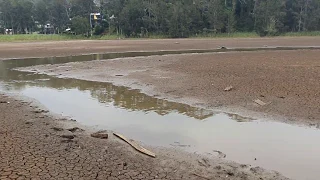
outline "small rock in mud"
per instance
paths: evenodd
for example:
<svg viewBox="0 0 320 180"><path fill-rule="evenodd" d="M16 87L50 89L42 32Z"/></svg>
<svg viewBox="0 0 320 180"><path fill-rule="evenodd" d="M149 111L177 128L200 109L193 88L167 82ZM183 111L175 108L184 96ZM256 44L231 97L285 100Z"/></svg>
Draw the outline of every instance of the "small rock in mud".
<svg viewBox="0 0 320 180"><path fill-rule="evenodd" d="M60 118L62 119L58 119L56 120L64 121L68 121L68 119L66 118Z"/></svg>
<svg viewBox="0 0 320 180"><path fill-rule="evenodd" d="M102 139L108 139L108 133L105 131L98 131L98 132L91 134L91 137Z"/></svg>
<svg viewBox="0 0 320 180"><path fill-rule="evenodd" d="M74 141L70 139L64 139L66 140L61 140L61 143L69 143Z"/></svg>
<svg viewBox="0 0 320 180"><path fill-rule="evenodd" d="M81 131L85 131L83 129L77 127L66 129L69 131L75 133L73 132Z"/></svg>
<svg viewBox="0 0 320 180"><path fill-rule="evenodd" d="M226 158L226 154L224 154L224 153L220 151L214 150L213 152L219 153L218 154L218 158Z"/></svg>
<svg viewBox="0 0 320 180"><path fill-rule="evenodd" d="M226 92L231 91L235 88L233 86L229 86L225 88L224 91L228 91Z"/></svg>
<svg viewBox="0 0 320 180"><path fill-rule="evenodd" d="M1 104L10 104L10 102L4 101L0 101Z"/></svg>
<svg viewBox="0 0 320 180"><path fill-rule="evenodd" d="M245 164L241 164L240 167L242 168L246 168L249 167Z"/></svg>
<svg viewBox="0 0 320 180"><path fill-rule="evenodd" d="M75 138L75 135L61 135L60 137L68 139L70 139L70 140Z"/></svg>
<svg viewBox="0 0 320 180"><path fill-rule="evenodd" d="M227 175L230 176L234 176L234 173L230 171L227 171Z"/></svg>
<svg viewBox="0 0 320 180"><path fill-rule="evenodd" d="M259 174L263 172L263 169L259 167L252 167L254 168L250 168L250 171L257 174L258 173Z"/></svg>
<svg viewBox="0 0 320 180"><path fill-rule="evenodd" d="M54 128L50 128L53 129L55 131L63 131L64 129L63 128L53 127Z"/></svg>
<svg viewBox="0 0 320 180"><path fill-rule="evenodd" d="M36 113L38 114L39 113L48 113L50 111L42 110L36 110L31 112Z"/></svg>

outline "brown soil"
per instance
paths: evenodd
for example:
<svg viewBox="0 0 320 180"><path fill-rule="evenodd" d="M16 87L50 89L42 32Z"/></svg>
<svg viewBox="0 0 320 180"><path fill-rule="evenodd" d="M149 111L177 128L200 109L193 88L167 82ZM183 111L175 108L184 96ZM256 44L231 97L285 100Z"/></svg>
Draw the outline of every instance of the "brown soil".
<svg viewBox="0 0 320 180"><path fill-rule="evenodd" d="M41 72L53 75L59 75L81 79L99 81L108 81L127 86L142 89L148 94L172 98L177 101L184 102L188 101L194 105L200 105L215 109L227 109L230 111L244 113L244 110L254 112L264 112L263 116L275 115L278 120L289 120L320 125L319 119L320 115L320 95L319 91L320 87L320 63L318 59L320 52L319 50L299 50L295 51L238 52L226 53L197 54L157 56L117 59L113 60L85 62L81 63L69 63L68 66L50 65L28 68L24 68L24 70L36 69ZM258 99L268 104L263 107L253 102ZM232 90L227 92L223 90L229 86L233 86Z"/></svg>
<svg viewBox="0 0 320 180"><path fill-rule="evenodd" d="M0 124L0 179L80 179L161 179L232 179L236 180L245 179L253 180L260 179L287 179L274 172L267 172L258 167L254 168L247 165L240 165L233 163L222 162L220 159L210 160L200 157L178 154L163 150L161 151L153 149L157 154L158 158L151 158L140 154L124 143L111 137L106 140L95 139L89 136L86 132L76 131L72 133L66 129L66 123L71 127L72 123L68 123L63 120L56 119L47 114L46 111L40 110L26 101L16 100L1 94L0 95Z"/></svg>
<svg viewBox="0 0 320 180"><path fill-rule="evenodd" d="M68 41L46 42L27 42L5 43L0 43L0 59L13 58L38 57L61 56L86 54L95 53L120 52L129 51L148 51L171 50L200 49L215 49L222 46L229 47L253 47L276 46L319 46L320 37L279 37L275 38L240 38L232 39L234 38L224 39L176 39L154 40L128 40L98 41L87 40L85 41Z"/></svg>

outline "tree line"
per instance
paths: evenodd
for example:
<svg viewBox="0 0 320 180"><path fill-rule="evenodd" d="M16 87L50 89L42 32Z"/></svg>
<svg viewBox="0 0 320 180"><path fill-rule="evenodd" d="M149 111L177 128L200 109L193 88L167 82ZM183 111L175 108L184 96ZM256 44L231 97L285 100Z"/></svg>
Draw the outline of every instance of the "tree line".
<svg viewBox="0 0 320 180"><path fill-rule="evenodd" d="M63 33L68 27L76 34L87 34L92 31L94 35L109 34L121 34L128 37L147 37L151 35L164 35L170 37L188 37L192 35L203 34L211 34L241 32L257 32L260 36L273 35L279 35L286 32L316 31L320 29L320 0L0 0L0 28L6 28L13 29L14 33L22 33L38 31L46 24L53 25L55 33ZM100 23L92 30L89 23L89 13L98 12L103 15Z"/></svg>

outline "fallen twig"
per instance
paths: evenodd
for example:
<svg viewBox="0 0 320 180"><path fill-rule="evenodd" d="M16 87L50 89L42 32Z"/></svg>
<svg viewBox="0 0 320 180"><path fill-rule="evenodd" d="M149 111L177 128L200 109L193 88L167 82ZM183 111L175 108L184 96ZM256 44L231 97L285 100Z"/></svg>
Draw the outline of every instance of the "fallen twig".
<svg viewBox="0 0 320 180"><path fill-rule="evenodd" d="M121 139L126 142L138 151L142 153L152 157L154 158L157 156L154 153L144 148L137 143L134 140L130 140L125 137L122 135L117 133L113 133L115 136Z"/></svg>
<svg viewBox="0 0 320 180"><path fill-rule="evenodd" d="M254 100L254 102L261 106L264 106L268 104L264 102L259 99L255 99L257 100Z"/></svg>

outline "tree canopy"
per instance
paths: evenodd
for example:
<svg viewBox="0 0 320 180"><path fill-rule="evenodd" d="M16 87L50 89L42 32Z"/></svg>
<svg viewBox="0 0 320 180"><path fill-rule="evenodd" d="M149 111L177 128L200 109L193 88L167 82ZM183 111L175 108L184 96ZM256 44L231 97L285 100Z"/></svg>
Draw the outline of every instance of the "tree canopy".
<svg viewBox="0 0 320 180"><path fill-rule="evenodd" d="M255 32L262 36L269 35L276 35L287 32L316 31L320 29L320 0L0 0L0 28L6 28L13 29L15 33L23 33L35 31L38 27L47 24L51 24L54 28L55 33L59 33L70 27L76 34L83 34L88 32L89 17L90 13L98 12L103 14L103 20L96 33L123 33L123 35L133 37L143 37L153 34L165 35L172 37L187 37L191 35L212 33Z"/></svg>

